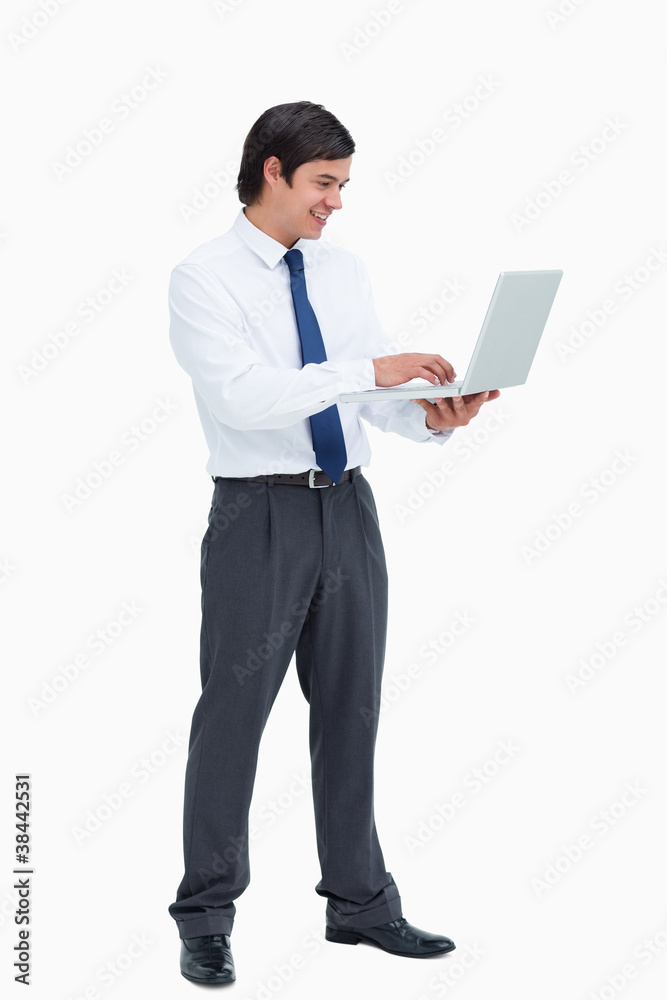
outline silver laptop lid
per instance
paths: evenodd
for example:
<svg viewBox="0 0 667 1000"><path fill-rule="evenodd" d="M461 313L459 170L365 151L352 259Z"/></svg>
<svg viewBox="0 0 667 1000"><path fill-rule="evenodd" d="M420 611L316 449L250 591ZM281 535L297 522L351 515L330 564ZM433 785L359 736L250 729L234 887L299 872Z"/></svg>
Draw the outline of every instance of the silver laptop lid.
<svg viewBox="0 0 667 1000"><path fill-rule="evenodd" d="M471 394L493 388L499 389L525 383L562 276L563 270L537 270L533 271L504 271L500 273L468 368L459 394Z"/></svg>

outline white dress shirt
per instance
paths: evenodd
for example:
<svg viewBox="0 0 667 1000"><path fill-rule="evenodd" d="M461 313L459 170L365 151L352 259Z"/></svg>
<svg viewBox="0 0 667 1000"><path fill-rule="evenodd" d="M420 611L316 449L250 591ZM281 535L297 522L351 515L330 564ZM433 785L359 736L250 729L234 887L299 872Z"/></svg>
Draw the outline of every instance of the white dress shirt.
<svg viewBox="0 0 667 1000"><path fill-rule="evenodd" d="M169 287L170 341L178 362L191 377L199 415L210 452L206 471L212 476L250 476L275 473L298 473L317 467L308 417L337 402L340 393L375 387L373 358L396 353L375 313L367 271L360 259L346 249L320 241L299 239L294 246L303 252L307 293L319 323L328 361L303 366L284 246L252 224L241 209L230 231L196 248L172 270ZM452 431L435 432L426 427L424 410L414 401L382 401L338 404L348 458L346 468L369 465L371 450L361 417L385 431L393 431L416 441L446 442Z"/></svg>

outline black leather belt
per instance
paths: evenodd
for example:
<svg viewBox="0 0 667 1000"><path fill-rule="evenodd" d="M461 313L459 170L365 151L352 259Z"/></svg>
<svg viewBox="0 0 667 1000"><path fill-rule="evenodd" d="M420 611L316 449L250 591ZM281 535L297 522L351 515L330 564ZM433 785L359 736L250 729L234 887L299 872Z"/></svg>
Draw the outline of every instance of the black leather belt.
<svg viewBox="0 0 667 1000"><path fill-rule="evenodd" d="M234 477L228 476L212 477L214 482L220 479L277 484L300 485L312 488L321 488L336 485L330 477L320 470L311 470L296 474L283 474L261 475L250 477ZM354 478L361 474L361 466L345 470L340 478L338 483Z"/></svg>

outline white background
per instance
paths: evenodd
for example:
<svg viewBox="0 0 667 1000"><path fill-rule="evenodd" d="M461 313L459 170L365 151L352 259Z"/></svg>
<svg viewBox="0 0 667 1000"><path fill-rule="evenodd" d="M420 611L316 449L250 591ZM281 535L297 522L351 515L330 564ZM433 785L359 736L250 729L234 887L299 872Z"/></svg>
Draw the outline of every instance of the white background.
<svg viewBox="0 0 667 1000"><path fill-rule="evenodd" d="M376 949L318 943L324 924L310 797L294 778L308 780L307 709L291 667L264 736L252 812L260 834L251 847L252 885L240 899L233 936L238 998L396 998L656 998L667 983L664 685L666 580L663 371L665 362L664 42L657 3L590 0L529 0L313 4L305 0L212 2L45 1L3 4L3 201L0 220L3 285L1 606L4 634L2 863L0 867L1 975L14 992L13 781L16 771L33 774L33 998L188 996L198 989L179 975L177 929L166 911L182 875L181 816L187 733L198 693L199 547L213 490L190 384L169 350L166 290L170 269L193 248L230 227L240 206L233 188L243 139L256 117L273 104L306 99L324 104L349 128L357 144L351 181L326 236L360 254L371 272L378 312L393 340L407 330L409 350L438 351L464 370L499 269L561 267L565 273L528 385L506 391L442 449L370 430L374 454L370 469L390 569L391 619L377 760L376 823L410 922L455 938L457 951L428 963L392 957ZM123 459L89 496L68 509L64 498L115 450ZM55 165L105 117L113 129L59 179ZM115 269L132 277L109 304L104 293ZM151 69L150 90L137 90L131 113L117 109ZM98 628L116 635L100 654L87 643ZM439 296L454 278L466 288L449 306ZM76 310L91 295L101 310L90 323ZM127 627L113 627L124 602L138 609ZM212 171L220 177L185 221ZM449 629L457 615L472 623L454 640ZM168 418L151 421L160 400L170 402ZM436 812L460 793L449 821ZM421 333L412 315L422 308L430 319ZM423 647L434 640L441 652L427 660Z"/></svg>

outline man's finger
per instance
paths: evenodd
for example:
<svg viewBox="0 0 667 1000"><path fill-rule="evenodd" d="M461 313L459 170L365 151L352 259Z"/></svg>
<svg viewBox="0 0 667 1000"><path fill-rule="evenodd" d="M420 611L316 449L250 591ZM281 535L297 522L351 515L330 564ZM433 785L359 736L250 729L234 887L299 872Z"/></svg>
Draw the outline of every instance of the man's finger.
<svg viewBox="0 0 667 1000"><path fill-rule="evenodd" d="M490 396L493 398L498 398L493 393L499 395L499 391L494 389L492 393L485 391L467 395L463 397L467 403L472 402L479 402L480 404L486 401Z"/></svg>
<svg viewBox="0 0 667 1000"><path fill-rule="evenodd" d="M433 366L433 369L437 375L442 385L455 381L455 372L452 365L440 356L436 356Z"/></svg>

